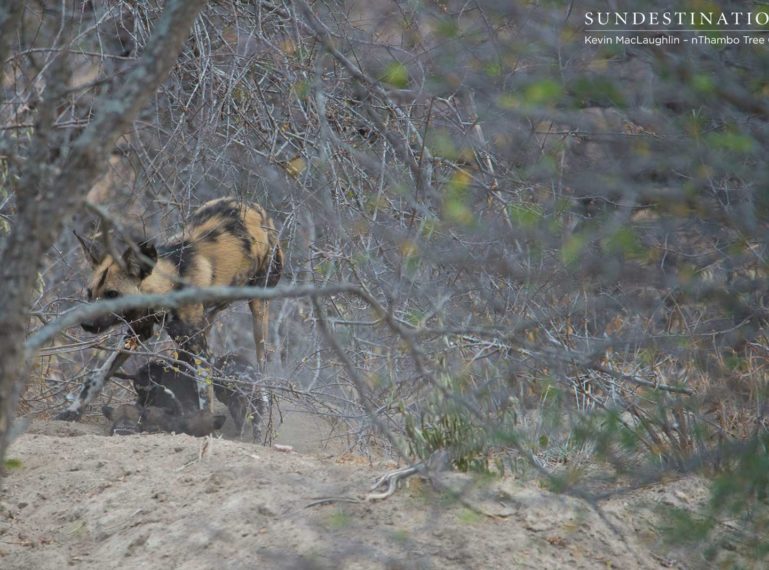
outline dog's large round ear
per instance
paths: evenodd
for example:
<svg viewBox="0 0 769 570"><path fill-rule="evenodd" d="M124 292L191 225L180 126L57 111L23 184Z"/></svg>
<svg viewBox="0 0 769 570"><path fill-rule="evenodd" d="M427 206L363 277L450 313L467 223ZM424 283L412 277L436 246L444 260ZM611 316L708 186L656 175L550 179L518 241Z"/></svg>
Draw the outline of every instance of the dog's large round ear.
<svg viewBox="0 0 769 570"><path fill-rule="evenodd" d="M94 240L88 239L81 236L73 229L73 233L77 239L92 266L96 266L100 264L106 256L106 252L102 244Z"/></svg>
<svg viewBox="0 0 769 570"><path fill-rule="evenodd" d="M128 274L139 279L145 279L152 271L157 261L158 256L156 246L150 241L143 241L137 245L129 247L124 253L123 258Z"/></svg>

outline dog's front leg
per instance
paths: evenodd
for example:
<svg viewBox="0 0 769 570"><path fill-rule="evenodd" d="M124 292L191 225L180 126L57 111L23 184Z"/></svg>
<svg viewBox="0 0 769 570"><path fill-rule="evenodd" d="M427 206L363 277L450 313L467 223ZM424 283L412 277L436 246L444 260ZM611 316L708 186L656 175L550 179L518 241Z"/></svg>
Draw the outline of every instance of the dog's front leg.
<svg viewBox="0 0 769 570"><path fill-rule="evenodd" d="M212 410L214 390L210 366L208 363L209 357L204 325L198 323L190 324L175 314L166 324L167 331L179 348L179 360L189 364L195 371L195 380L200 410Z"/></svg>

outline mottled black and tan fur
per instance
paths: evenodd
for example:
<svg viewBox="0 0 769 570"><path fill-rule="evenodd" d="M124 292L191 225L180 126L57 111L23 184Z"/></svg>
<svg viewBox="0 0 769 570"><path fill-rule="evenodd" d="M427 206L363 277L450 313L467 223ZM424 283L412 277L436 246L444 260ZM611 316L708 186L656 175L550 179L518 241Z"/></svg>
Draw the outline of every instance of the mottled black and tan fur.
<svg viewBox="0 0 769 570"><path fill-rule="evenodd" d="M186 229L163 246L144 241L126 249L121 259L115 259L104 250L100 243L77 236L94 269L87 289L88 299L92 301L136 294L161 294L186 287L235 286L256 286L273 287L279 281L283 267L283 258L274 224L260 205L243 203L230 197L207 202L194 212ZM155 324L163 326L180 348L180 358L192 364L196 355L207 355L206 334L213 315L225 307L226 303L207 305L198 302L171 311L161 307L129 311L123 314L110 314L81 324L87 332L100 333L120 323L129 323L133 334L142 340L151 338ZM77 420L83 408L101 389L105 381L128 357L121 353L108 368L95 375L85 383L76 401L59 418ZM253 328L258 363L263 364L268 320L268 301L252 300L249 305L253 318Z"/></svg>

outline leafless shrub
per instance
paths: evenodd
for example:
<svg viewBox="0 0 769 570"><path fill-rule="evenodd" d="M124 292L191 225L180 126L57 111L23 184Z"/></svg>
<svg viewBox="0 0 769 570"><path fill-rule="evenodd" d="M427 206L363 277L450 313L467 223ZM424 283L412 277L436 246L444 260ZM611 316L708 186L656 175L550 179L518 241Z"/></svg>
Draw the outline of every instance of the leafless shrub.
<svg viewBox="0 0 769 570"><path fill-rule="evenodd" d="M223 2L210 4L198 19L172 74L114 149L107 173L88 198L106 209L104 220L81 212L74 225L95 233L110 219L159 240L179 230L196 204L226 194L260 201L279 219L290 284L321 287L344 283L363 294L274 300L266 383L345 426L351 446L429 455L452 438L439 426L465 426L482 441L475 458L525 457L543 473L558 473L568 455L598 450L620 476L649 459L684 470L713 458L714 445L763 433L765 421L766 213L764 159L768 112L755 71L765 68L765 54L738 49L704 50L690 46L602 49L583 45L582 13L573 6L502 2L427 2L417 8L398 3ZM104 0L60 13L29 5L4 67L0 225L13 226L20 200L10 192L33 154L41 97L61 100L50 127L58 142L49 153L67 153L67 145L90 120L95 99L108 86L121 81L143 50L161 8L157 3ZM48 413L99 356L94 340L70 329L41 351L21 404L23 412ZM83 268L72 237L64 232L47 255L34 301L31 330L55 318L78 298ZM211 336L214 352L237 350L250 343L245 311L237 307L220 316ZM145 349L148 354L169 353L170 344L160 337ZM415 439L418 425L437 437Z"/></svg>

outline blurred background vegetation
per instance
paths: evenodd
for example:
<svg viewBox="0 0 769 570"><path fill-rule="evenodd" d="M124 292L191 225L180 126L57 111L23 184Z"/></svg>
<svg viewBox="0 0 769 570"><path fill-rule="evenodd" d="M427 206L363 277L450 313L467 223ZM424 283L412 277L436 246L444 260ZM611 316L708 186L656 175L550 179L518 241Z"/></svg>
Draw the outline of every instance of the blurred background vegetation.
<svg viewBox="0 0 769 570"><path fill-rule="evenodd" d="M683 11L761 10L762 3L643 0L626 7L611 1L414 0L283 2L212 1L198 19L173 73L111 154L108 172L87 197L121 223L159 241L174 234L202 201L229 194L262 203L275 217L287 255L287 284L353 283L377 301L377 307L343 295L318 301L289 299L273 303L268 368L262 381L279 396L327 418L352 449L424 459L447 449L455 468L545 477L556 489L594 497L679 474L703 472L715 481L709 509L683 518L684 539L737 541L760 559L767 548L766 316L769 189L769 47L757 45L587 45L584 14L590 10ZM26 169L40 97L59 97L51 155L53 164L88 122L99 97L120 81L141 52L164 5L158 1L98 0L27 3L4 66L0 118L0 242L15 222L15 185ZM42 351L21 399L19 414L49 414L104 354L90 349L102 341L71 329ZM49 253L39 279L30 331L80 301L87 268L71 232L64 232ZM220 316L211 338L214 351L237 350L249 355L252 341L246 308L236 307ZM93 234L102 222L84 209L71 226ZM154 351L169 350L171 341L159 337ZM106 395L127 394L118 383Z"/></svg>

